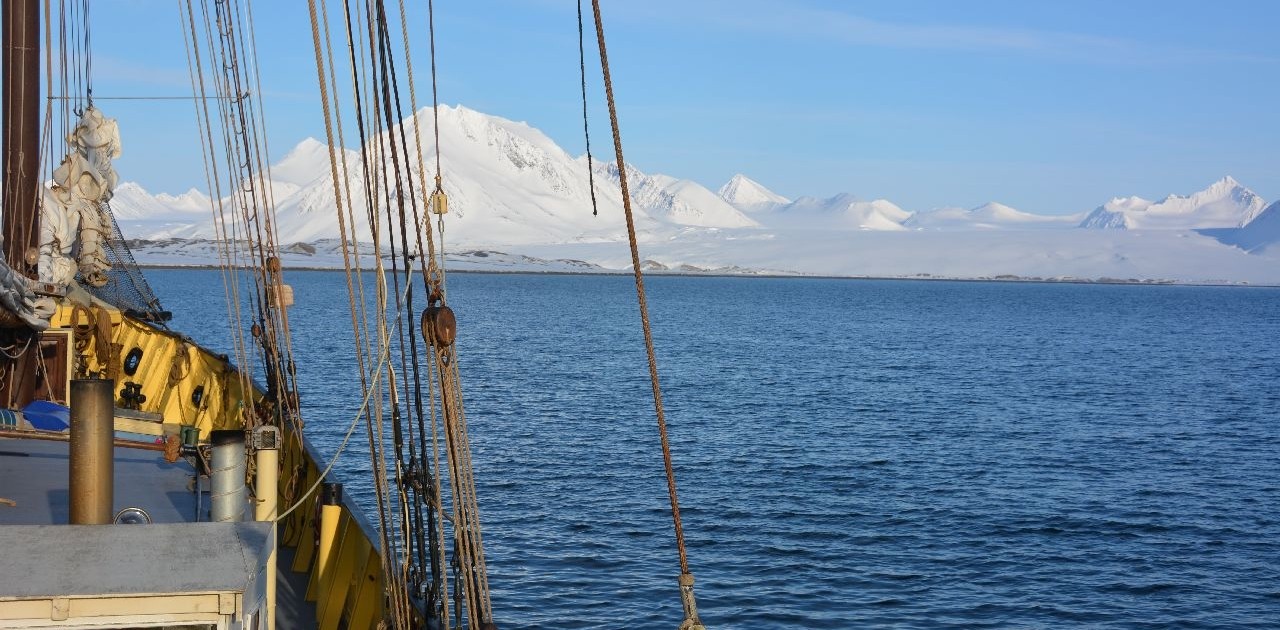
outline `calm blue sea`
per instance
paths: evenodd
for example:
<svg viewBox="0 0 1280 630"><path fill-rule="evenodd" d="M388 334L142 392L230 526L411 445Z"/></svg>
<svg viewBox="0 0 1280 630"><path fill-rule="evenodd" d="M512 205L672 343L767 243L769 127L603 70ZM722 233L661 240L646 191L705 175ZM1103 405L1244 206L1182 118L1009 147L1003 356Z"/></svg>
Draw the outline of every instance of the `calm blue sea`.
<svg viewBox="0 0 1280 630"><path fill-rule="evenodd" d="M1280 289L679 277L653 277L649 288L684 521L700 610L709 628L1278 628L1280 617ZM500 628L674 628L679 624L678 567L632 283L629 277L453 274L450 280L495 608ZM309 434L330 453L357 405L344 275L334 272L289 272L298 299L291 316ZM210 306L209 291L222 295L222 279L215 271L159 270L148 273L179 328L211 346L227 349L225 310ZM339 462L347 487L369 503L368 463L355 451Z"/></svg>

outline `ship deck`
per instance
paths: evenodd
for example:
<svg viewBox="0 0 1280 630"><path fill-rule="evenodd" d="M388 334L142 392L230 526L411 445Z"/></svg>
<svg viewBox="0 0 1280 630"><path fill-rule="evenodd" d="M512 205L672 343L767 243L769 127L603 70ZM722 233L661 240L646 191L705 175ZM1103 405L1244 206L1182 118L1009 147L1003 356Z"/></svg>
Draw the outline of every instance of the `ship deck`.
<svg viewBox="0 0 1280 630"><path fill-rule="evenodd" d="M64 525L69 522L69 446L66 442L38 440L0 433L0 527ZM196 471L186 460L168 463L160 452L116 446L114 465L114 511L129 507L141 507L151 516L153 523L167 525L152 530L157 536L172 535L172 525L208 520L207 479L202 499L195 493ZM282 627L316 627L314 606L305 601L308 574L290 571L293 550L281 545L277 572L278 588L277 619ZM46 557L50 550L38 551L43 541L31 540L28 547L33 554ZM42 528L14 527L11 532L28 535L35 531L56 532ZM101 526L106 527L127 527L132 535L140 535L146 526ZM199 538L205 530L196 525L191 533ZM31 554L9 554L7 561L18 562L19 556ZM51 576L61 574L56 567L49 567ZM0 590L0 598L17 595Z"/></svg>
<svg viewBox="0 0 1280 630"><path fill-rule="evenodd" d="M65 524L69 522L68 486L69 479L68 443L8 437L0 433L0 499L8 499L13 505L0 500L0 525L44 525ZM207 520L207 501L202 506L203 518L197 518L197 496L193 490L195 471L185 460L170 464L157 452L117 446L115 450L114 512L127 507L139 507L148 512L154 523L177 523Z"/></svg>

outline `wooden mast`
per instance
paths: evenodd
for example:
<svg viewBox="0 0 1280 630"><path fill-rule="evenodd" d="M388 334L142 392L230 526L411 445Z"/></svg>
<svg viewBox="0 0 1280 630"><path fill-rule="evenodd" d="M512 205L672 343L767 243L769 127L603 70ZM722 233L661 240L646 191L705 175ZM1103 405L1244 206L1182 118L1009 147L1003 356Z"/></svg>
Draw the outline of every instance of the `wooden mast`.
<svg viewBox="0 0 1280 630"><path fill-rule="evenodd" d="M12 269L24 276L36 278L39 230L37 202L39 187L38 175L40 166L39 147L40 48L39 35L40 8L38 0L3 0L3 56L1 61L3 74L3 144L2 155L3 195L2 235L5 260ZM38 333L15 323L15 327L0 330L0 345L14 349L27 348L15 359L8 358L12 349L0 357L3 376L0 380L0 403L9 408L21 407L30 401L36 386L35 357L38 352Z"/></svg>
<svg viewBox="0 0 1280 630"><path fill-rule="evenodd" d="M28 251L38 248L38 227L36 207L36 194L38 190L39 152L39 13L38 0L3 0L3 109L4 113L3 150L4 191L3 198L3 231L5 256L10 267L30 277L35 277L36 261L28 259Z"/></svg>

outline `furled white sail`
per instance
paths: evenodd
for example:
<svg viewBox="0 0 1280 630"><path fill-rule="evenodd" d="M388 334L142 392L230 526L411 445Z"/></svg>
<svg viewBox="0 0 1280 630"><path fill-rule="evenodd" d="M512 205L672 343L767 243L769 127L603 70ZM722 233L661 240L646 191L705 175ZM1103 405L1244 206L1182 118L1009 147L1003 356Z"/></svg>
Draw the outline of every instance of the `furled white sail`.
<svg viewBox="0 0 1280 630"><path fill-rule="evenodd" d="M76 127L68 137L68 154L54 172L52 186L46 189L42 206L39 275L42 281L64 286L72 282L78 270L83 282L92 286L101 286L108 281L105 273L111 268L102 245L110 233L110 221L104 205L112 198L117 179L111 160L121 155L121 143L116 120L104 117L96 107L90 106L84 112Z"/></svg>

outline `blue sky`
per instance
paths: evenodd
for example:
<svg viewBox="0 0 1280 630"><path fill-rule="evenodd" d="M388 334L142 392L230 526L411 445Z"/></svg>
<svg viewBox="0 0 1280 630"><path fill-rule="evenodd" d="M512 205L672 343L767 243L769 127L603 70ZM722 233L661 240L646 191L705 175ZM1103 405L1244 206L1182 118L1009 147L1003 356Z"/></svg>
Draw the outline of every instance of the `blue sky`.
<svg viewBox="0 0 1280 630"><path fill-rule="evenodd" d="M1280 100L1280 42L1274 35L1280 4L1255 0L1110 2L773 0L603 1L627 158L643 170L693 179L713 189L739 171L788 196L827 196L846 191L864 198L887 198L912 211L947 205L971 207L993 199L1038 214L1087 211L1112 196L1190 193L1229 173L1268 199L1280 198L1280 121L1273 104ZM441 100L537 126L573 154L582 153L575 4L567 0L436 1ZM93 1L94 89L99 96L189 94L186 60L175 3L163 0L97 0ZM255 5L271 154L276 160L306 136L323 137L306 2L273 0ZM153 191L177 192L204 186L191 104L183 101L103 101L98 104L121 121L125 151L117 170ZM421 93L427 80L425 15L411 15ZM593 149L609 157L607 116L599 104L593 106ZM597 80L589 87L594 101L604 98Z"/></svg>

